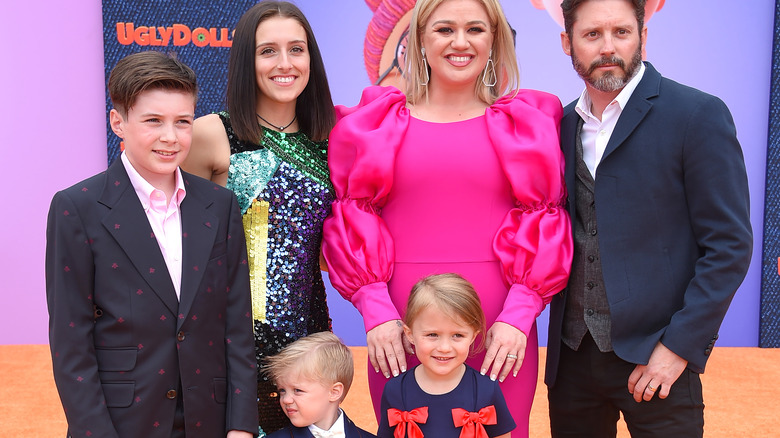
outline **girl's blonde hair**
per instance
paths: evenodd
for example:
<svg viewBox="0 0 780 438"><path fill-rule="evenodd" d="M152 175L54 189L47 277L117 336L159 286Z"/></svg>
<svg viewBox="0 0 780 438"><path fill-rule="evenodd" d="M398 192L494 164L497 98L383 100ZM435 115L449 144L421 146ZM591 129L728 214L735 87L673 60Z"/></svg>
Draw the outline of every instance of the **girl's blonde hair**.
<svg viewBox="0 0 780 438"><path fill-rule="evenodd" d="M513 34L500 4L498 0L478 0L486 10L490 23L490 29L494 36L491 55L497 80L494 86L488 86L483 83L481 75L475 82L475 95L484 102L490 105L510 90L516 90L519 85L520 78L515 51ZM430 77L430 71L426 72L421 52L421 39L425 30L425 26L435 9L447 0L418 0L413 10L409 30L409 39L405 57L407 62L404 70L407 82L406 93L408 102L414 105L427 95L427 87L424 79Z"/></svg>
<svg viewBox="0 0 780 438"><path fill-rule="evenodd" d="M409 328L423 310L432 306L438 309L455 320L459 320L476 332L484 335L486 323L480 300L472 284L456 273L447 273L425 277L414 285L408 299L404 322ZM484 341L484 336L480 336L480 343L473 351L481 351Z"/></svg>

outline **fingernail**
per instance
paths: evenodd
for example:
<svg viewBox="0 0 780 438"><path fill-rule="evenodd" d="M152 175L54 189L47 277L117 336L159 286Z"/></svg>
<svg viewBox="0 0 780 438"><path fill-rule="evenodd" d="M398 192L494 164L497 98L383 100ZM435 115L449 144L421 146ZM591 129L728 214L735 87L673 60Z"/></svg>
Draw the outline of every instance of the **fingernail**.
<svg viewBox="0 0 780 438"><path fill-rule="evenodd" d="M389 379L390 378L390 374L388 373L384 373L384 376Z"/></svg>
<svg viewBox="0 0 780 438"><path fill-rule="evenodd" d="M379 368L375 368L375 372L378 373L380 372L380 369Z"/></svg>
<svg viewBox="0 0 780 438"><path fill-rule="evenodd" d="M496 374L492 374L490 377L491 380L495 381L497 377L497 375Z"/></svg>
<svg viewBox="0 0 780 438"><path fill-rule="evenodd" d="M513 377L517 377L517 372L514 372L513 375Z"/></svg>
<svg viewBox="0 0 780 438"><path fill-rule="evenodd" d="M500 381L498 382L503 383L504 379L505 378L502 378L498 380Z"/></svg>
<svg viewBox="0 0 780 438"><path fill-rule="evenodd" d="M401 366L401 371L403 372L407 372L405 371L407 370L405 366L403 366L402 368Z"/></svg>
<svg viewBox="0 0 780 438"><path fill-rule="evenodd" d="M393 370L393 376L396 377L399 375L398 370Z"/></svg>
<svg viewBox="0 0 780 438"><path fill-rule="evenodd" d="M484 376L486 374L487 370L483 368L482 370L481 368L480 374Z"/></svg>

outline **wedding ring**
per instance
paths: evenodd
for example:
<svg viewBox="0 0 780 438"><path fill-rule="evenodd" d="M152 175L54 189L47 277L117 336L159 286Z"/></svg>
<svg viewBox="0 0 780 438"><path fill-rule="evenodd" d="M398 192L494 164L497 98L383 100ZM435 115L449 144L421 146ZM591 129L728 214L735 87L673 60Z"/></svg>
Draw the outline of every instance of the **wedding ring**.
<svg viewBox="0 0 780 438"><path fill-rule="evenodd" d="M511 354L507 354L506 357L508 359L517 359L518 357L517 355Z"/></svg>
<svg viewBox="0 0 780 438"><path fill-rule="evenodd" d="M647 389L648 389L652 392L656 392L658 388L653 386L649 384L648 383Z"/></svg>

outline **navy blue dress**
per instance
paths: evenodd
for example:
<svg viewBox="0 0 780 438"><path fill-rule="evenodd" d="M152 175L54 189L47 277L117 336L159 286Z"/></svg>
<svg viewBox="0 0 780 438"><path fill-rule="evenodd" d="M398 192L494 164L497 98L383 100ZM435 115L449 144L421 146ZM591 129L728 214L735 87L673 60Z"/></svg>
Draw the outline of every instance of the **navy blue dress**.
<svg viewBox="0 0 780 438"><path fill-rule="evenodd" d="M422 407L428 407L428 417L425 423L417 423L425 437L445 438L449 437L458 438L462 427L456 427L453 420L452 409L461 408L471 412L477 412L481 409L492 405L496 410L497 424L484 426L490 437L500 436L514 430L516 425L507 407L498 383L481 374L466 364L466 370L457 387L447 394L434 395L424 392L419 386L414 376L415 368L388 381L384 389L381 404L381 416L377 437L382 438L392 438L396 426L389 426L388 409L394 408L403 411L409 411Z"/></svg>

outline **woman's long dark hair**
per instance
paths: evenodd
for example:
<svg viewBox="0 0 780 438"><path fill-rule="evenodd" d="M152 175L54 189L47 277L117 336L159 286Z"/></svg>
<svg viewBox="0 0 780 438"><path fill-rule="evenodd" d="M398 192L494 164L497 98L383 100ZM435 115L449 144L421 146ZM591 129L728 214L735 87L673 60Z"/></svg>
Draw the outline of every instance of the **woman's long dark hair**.
<svg viewBox="0 0 780 438"><path fill-rule="evenodd" d="M310 61L310 75L308 83L296 101L296 116L301 131L314 141L321 141L327 138L335 122L335 114L325 69L319 48L309 23L299 8L289 2L265 0L254 6L244 13L237 24L230 53L226 99L232 127L240 140L257 144L262 135L262 128L256 120L258 87L255 70L255 38L257 27L266 19L275 17L292 18L299 22L306 32Z"/></svg>

